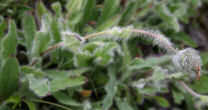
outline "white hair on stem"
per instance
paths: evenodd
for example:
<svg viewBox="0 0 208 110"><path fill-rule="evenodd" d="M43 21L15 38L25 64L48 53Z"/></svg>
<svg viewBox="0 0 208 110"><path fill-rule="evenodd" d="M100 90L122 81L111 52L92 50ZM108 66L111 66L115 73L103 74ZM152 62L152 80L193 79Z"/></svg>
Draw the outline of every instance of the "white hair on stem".
<svg viewBox="0 0 208 110"><path fill-rule="evenodd" d="M134 29L130 26L122 28L120 27L115 27L111 29L106 30L101 32L91 34L84 37L83 40L85 41L89 39L105 38L115 40L120 40L125 39L123 40L128 40L132 33L140 34L140 38L150 41L151 40L153 41L153 45L156 45L167 52L167 53L171 54L175 54L177 51L174 47L173 45L168 38L158 32L155 33L150 31L144 30L142 30Z"/></svg>

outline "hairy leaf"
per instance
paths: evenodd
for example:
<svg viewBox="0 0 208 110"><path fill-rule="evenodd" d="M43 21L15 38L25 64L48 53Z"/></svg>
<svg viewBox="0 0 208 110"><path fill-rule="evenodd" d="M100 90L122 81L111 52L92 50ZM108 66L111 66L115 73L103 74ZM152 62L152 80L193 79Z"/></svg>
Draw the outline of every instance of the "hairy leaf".
<svg viewBox="0 0 208 110"><path fill-rule="evenodd" d="M109 43L105 44L106 45L100 47L95 50L94 55L96 57L94 61L96 63L103 66L108 64L112 62L113 61L113 57L116 51L119 52L120 52L120 46L116 43Z"/></svg>
<svg viewBox="0 0 208 110"><path fill-rule="evenodd" d="M50 24L50 33L53 39L53 44L57 43L61 41L61 32L60 34L61 30L59 28L57 21L54 19L53 19Z"/></svg>
<svg viewBox="0 0 208 110"><path fill-rule="evenodd" d="M83 27L85 23L89 20L92 14L96 1L97 0L87 0L85 5L84 8L84 12L81 20L79 26L80 29L84 29L81 27Z"/></svg>
<svg viewBox="0 0 208 110"><path fill-rule="evenodd" d="M119 109L120 110L133 110L133 109L128 103L126 99L116 98L116 103Z"/></svg>
<svg viewBox="0 0 208 110"><path fill-rule="evenodd" d="M75 66L81 67L85 67L89 65L90 65L90 64L92 60L92 55L89 53L78 53L80 54L76 54L74 57L74 62Z"/></svg>
<svg viewBox="0 0 208 110"><path fill-rule="evenodd" d="M17 32L15 22L12 20L10 20L9 25L9 31L8 33L4 38L2 42L2 49L1 53L4 58L9 57L11 55L15 55L16 53L17 39Z"/></svg>
<svg viewBox="0 0 208 110"><path fill-rule="evenodd" d="M9 58L6 58L2 66L0 73L0 96L6 98L8 97L18 90L19 80L19 64L16 58L11 57L7 57Z"/></svg>
<svg viewBox="0 0 208 110"><path fill-rule="evenodd" d="M88 69L86 68L79 68L81 69L67 70L69 71L59 70L49 70L45 71L47 76L52 79L57 79L69 77L73 77L82 75L84 72L88 71Z"/></svg>
<svg viewBox="0 0 208 110"><path fill-rule="evenodd" d="M101 24L105 22L106 22L107 18L108 19L118 11L119 7L119 0L105 0L104 5L104 6L101 13L102 13L100 19L99 17L99 22L97 23Z"/></svg>
<svg viewBox="0 0 208 110"><path fill-rule="evenodd" d="M36 35L32 51L34 56L39 56L43 51L47 49L50 43L50 37L48 33L40 32L39 31Z"/></svg>
<svg viewBox="0 0 208 110"><path fill-rule="evenodd" d="M110 78L108 82L105 86L105 91L106 89L107 94L103 101L103 110L108 110L111 106L113 104L113 100L115 95L117 91L117 88L118 82L116 78L114 70L110 70L109 74L108 72L109 78Z"/></svg>
<svg viewBox="0 0 208 110"><path fill-rule="evenodd" d="M52 4L52 8L55 12L56 14L57 19L58 18L62 16L61 12L62 8L60 2L56 2Z"/></svg>
<svg viewBox="0 0 208 110"><path fill-rule="evenodd" d="M37 16L40 22L42 16L45 14L51 15L51 14L47 9L42 2L43 1L37 1L36 4L36 10Z"/></svg>
<svg viewBox="0 0 208 110"><path fill-rule="evenodd" d="M126 24L126 23L130 18L131 17L135 14L137 6L137 1L133 0L132 1L128 1L128 3L125 9L122 14L121 18L119 22L119 25L123 25Z"/></svg>
<svg viewBox="0 0 208 110"><path fill-rule="evenodd" d="M27 14L23 17L22 21L22 25L25 39L25 45L29 53L31 50L33 45L33 41L35 37L36 30L36 26L34 17L31 15Z"/></svg>
<svg viewBox="0 0 208 110"><path fill-rule="evenodd" d="M49 84L50 84L50 92L54 92L68 88L82 85L83 84L87 81L85 77L81 76L73 78L67 77L65 78L52 80Z"/></svg>
<svg viewBox="0 0 208 110"><path fill-rule="evenodd" d="M21 66L21 73L25 75L32 74L37 78L39 77L43 77L44 75L43 71L42 71L39 69L33 68L35 67L27 66Z"/></svg>
<svg viewBox="0 0 208 110"><path fill-rule="evenodd" d="M44 78L36 78L32 76L34 75L30 75L29 77L28 75L29 87L33 92L34 90L35 95L36 93L37 95L42 97L50 94L49 89L50 91L49 80Z"/></svg>
<svg viewBox="0 0 208 110"><path fill-rule="evenodd" d="M165 5L158 4L157 6L156 4L155 10L165 22L171 26L173 30L174 29L177 33L178 32L180 28L179 25L178 20L169 10Z"/></svg>

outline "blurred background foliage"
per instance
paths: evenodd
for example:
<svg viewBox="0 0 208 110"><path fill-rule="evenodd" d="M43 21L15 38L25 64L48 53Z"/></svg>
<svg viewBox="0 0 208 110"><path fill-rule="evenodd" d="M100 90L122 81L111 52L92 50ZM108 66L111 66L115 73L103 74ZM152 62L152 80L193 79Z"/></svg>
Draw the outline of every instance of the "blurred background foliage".
<svg viewBox="0 0 208 110"><path fill-rule="evenodd" d="M208 78L207 74L208 64L208 12L207 14L208 2L205 0L67 0L0 0L0 37L1 51L0 64L1 68L0 73L0 110L9 110L13 109L18 110L60 110L64 109L53 104L55 103L76 110L171 110L203 110L208 109L206 105L203 101L196 99L185 91L178 82L178 80L184 80L196 91L203 94L208 94ZM64 49L56 49L43 57L39 54L54 44L61 42L63 38L62 31L67 30L78 33L82 36L101 31L117 26L124 27L130 25L136 28L142 29L159 31L168 37L175 43L176 47L180 49L188 47L194 48L200 51L203 63L201 80L197 81L186 74L176 72L171 63L171 56L163 56L163 51L157 47L152 46L151 42L143 40L139 38L131 38L127 41L92 40L82 46L81 53L76 53L76 46L72 47L69 43L70 50ZM29 66L35 58L39 60L34 66ZM40 31L44 24L44 32ZM76 43L75 39L68 39L72 41ZM44 16L44 23L43 21L42 16Z"/></svg>

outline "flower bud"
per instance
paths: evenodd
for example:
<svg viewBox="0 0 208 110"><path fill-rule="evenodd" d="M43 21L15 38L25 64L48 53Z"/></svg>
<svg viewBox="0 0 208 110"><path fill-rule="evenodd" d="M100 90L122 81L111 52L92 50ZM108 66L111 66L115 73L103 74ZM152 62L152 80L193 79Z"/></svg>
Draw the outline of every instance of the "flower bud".
<svg viewBox="0 0 208 110"><path fill-rule="evenodd" d="M199 55L195 50L191 48L186 48L188 49L181 50L176 53L173 57L173 61L174 65L176 68L177 69L182 72L193 73L197 73L197 78L199 81L199 76L201 68L201 59Z"/></svg>

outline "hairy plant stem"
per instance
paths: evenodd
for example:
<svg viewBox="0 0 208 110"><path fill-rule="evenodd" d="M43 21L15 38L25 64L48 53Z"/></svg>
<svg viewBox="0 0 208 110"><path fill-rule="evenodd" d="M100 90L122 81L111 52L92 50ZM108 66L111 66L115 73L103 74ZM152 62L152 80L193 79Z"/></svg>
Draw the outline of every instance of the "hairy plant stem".
<svg viewBox="0 0 208 110"><path fill-rule="evenodd" d="M108 31L104 31L96 33L95 33L88 35L83 38L84 40L85 41L94 37L97 37L102 35L106 35L110 32Z"/></svg>
<svg viewBox="0 0 208 110"><path fill-rule="evenodd" d="M147 35L153 38L154 39L160 36L158 36L158 35L150 33L146 31L134 29L131 31L133 32L141 34ZM166 44L167 48L173 53L175 54L177 51L175 48L170 45ZM164 41L164 43L165 43L165 42Z"/></svg>
<svg viewBox="0 0 208 110"><path fill-rule="evenodd" d="M183 87L184 88L191 94L197 98L199 98L203 95L197 93L190 88L189 87L187 84L184 83L186 82L180 81L179 82Z"/></svg>
<svg viewBox="0 0 208 110"><path fill-rule="evenodd" d="M150 37L152 37L154 39L158 38L159 36L155 34L153 34L149 32L143 30L133 29L132 28L131 32L142 34L147 35ZM104 35L108 35L109 33L109 31L104 31L102 32L94 33L86 36L83 38L84 40L85 41L92 38L97 37ZM165 41L164 44L166 44L167 47L165 48L168 48L172 53L176 53L178 51L170 45L168 45Z"/></svg>
<svg viewBox="0 0 208 110"><path fill-rule="evenodd" d="M64 43L62 42L59 43L54 45L50 47L46 50L39 54L42 56L47 53L59 47L65 46L64 45Z"/></svg>
<svg viewBox="0 0 208 110"><path fill-rule="evenodd" d="M46 50L40 53L40 56L42 56L51 51L59 47L61 47L65 44L63 42L59 42L61 43L58 43L50 47ZM30 65L31 66L33 66L37 63L38 59L34 59Z"/></svg>
<svg viewBox="0 0 208 110"><path fill-rule="evenodd" d="M63 109L68 110L73 110L69 108L59 104L54 103L47 101L36 99L31 99L31 101L42 103L43 103L56 106Z"/></svg>

